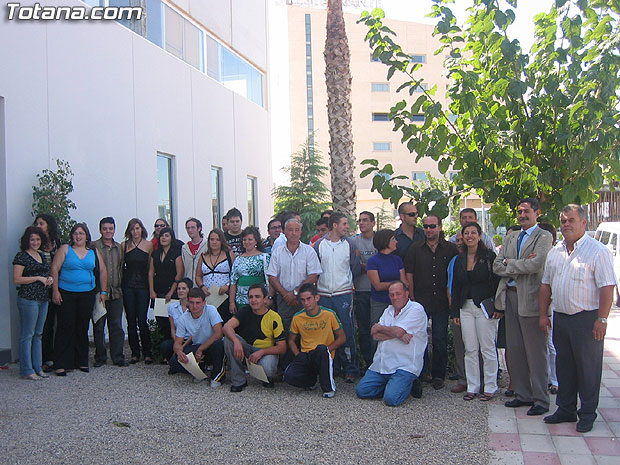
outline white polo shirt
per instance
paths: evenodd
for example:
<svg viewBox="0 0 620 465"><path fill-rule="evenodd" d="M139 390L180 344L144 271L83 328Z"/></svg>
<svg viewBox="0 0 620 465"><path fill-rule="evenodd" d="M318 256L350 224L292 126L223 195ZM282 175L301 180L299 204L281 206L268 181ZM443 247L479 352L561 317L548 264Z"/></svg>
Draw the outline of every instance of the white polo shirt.
<svg viewBox="0 0 620 465"><path fill-rule="evenodd" d="M382 374L392 374L401 369L419 376L423 368L424 354L427 344L427 316L423 306L416 302L410 300L395 318L393 305L388 306L379 320L379 324L385 326L396 326L400 327L413 336L409 343L405 344L399 337L379 342L373 361L369 369Z"/></svg>
<svg viewBox="0 0 620 465"><path fill-rule="evenodd" d="M552 295L553 311L571 315L584 311L596 310L599 306L599 288L616 284L616 279L613 267L613 258L611 253L602 243L585 234L575 242L573 252L569 254L564 241L551 250L547 256L542 282L551 286Z"/></svg>
<svg viewBox="0 0 620 465"><path fill-rule="evenodd" d="M280 283L287 291L291 291L297 287L311 274L316 274L320 275L322 271L317 255L314 249L308 245L300 242L294 253L291 253L286 245L272 250L271 259L266 274L277 278Z"/></svg>

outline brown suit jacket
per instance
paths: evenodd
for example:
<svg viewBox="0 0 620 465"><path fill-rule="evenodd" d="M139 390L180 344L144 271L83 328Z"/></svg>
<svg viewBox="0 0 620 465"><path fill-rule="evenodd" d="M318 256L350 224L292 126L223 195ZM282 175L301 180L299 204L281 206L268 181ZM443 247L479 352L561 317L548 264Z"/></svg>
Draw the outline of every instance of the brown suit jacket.
<svg viewBox="0 0 620 465"><path fill-rule="evenodd" d="M520 259L517 255L517 244L519 231L505 237L503 246L496 258L493 265L493 272L502 277L496 293L495 307L505 311L506 289L508 280L515 279L517 288L518 312L520 316L529 317L538 316L538 296L546 257L552 246L552 235L538 226L524 245L522 245L520 252ZM537 254L533 259L526 258L533 253ZM504 258L508 258L508 266L503 264Z"/></svg>

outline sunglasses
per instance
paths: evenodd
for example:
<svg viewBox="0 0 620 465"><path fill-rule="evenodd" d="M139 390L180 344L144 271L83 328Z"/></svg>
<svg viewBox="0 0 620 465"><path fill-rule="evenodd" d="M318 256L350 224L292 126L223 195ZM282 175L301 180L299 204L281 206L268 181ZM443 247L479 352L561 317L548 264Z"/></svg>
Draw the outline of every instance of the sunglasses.
<svg viewBox="0 0 620 465"><path fill-rule="evenodd" d="M412 217L417 217L418 215L418 213L416 212L412 212L408 213L403 213L407 216Z"/></svg>
<svg viewBox="0 0 620 465"><path fill-rule="evenodd" d="M423 227L425 229L429 229L427 228L433 229L437 228L438 225L436 224L424 224Z"/></svg>
<svg viewBox="0 0 620 465"><path fill-rule="evenodd" d="M155 224L154 227L157 228L163 228L167 226L164 224Z"/></svg>

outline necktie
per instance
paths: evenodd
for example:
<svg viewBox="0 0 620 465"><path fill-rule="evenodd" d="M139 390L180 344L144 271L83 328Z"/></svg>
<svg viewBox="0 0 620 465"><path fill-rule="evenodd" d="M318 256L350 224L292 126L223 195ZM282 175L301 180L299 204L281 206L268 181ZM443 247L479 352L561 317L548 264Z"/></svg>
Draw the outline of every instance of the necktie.
<svg viewBox="0 0 620 465"><path fill-rule="evenodd" d="M521 257L520 256L520 250L523 240L526 235L526 231L524 230L522 230L518 238L517 245L517 258Z"/></svg>

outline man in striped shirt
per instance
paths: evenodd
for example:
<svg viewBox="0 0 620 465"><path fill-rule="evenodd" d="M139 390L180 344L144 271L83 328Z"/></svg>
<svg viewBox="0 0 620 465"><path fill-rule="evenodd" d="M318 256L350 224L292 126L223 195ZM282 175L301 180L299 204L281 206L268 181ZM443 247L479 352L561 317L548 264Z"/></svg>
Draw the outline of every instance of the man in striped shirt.
<svg viewBox="0 0 620 465"><path fill-rule="evenodd" d="M587 215L581 206L571 204L564 208L560 216L561 231L565 239L548 254L539 295L540 328L546 334L551 325L548 315L548 308L553 300L554 317L553 340L557 354L556 362L559 390L556 401L558 408L555 413L543 419L550 424L578 421L575 431L584 433L591 430L596 416L602 371L603 343L614 290L616 283L611 252L601 243L586 234ZM577 394L581 401L581 407L577 412Z"/></svg>

